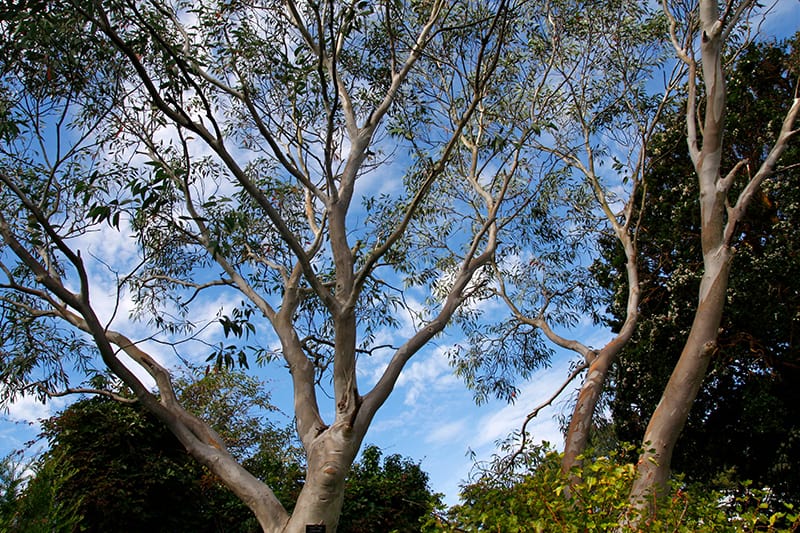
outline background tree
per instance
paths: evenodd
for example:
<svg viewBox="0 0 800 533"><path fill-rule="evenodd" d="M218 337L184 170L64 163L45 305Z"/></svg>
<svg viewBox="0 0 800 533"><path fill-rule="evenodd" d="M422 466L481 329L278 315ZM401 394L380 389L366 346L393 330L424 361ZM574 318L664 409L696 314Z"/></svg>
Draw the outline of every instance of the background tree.
<svg viewBox="0 0 800 533"><path fill-rule="evenodd" d="M44 423L42 436L49 442L49 449L38 461L37 474L29 483L22 497L23 502L49 489L53 508L72 509L82 531L99 531L117 530L122 523L131 531L252 531L259 526L247 507L228 490L213 473L195 461L170 431L155 417L136 403L122 403L103 396L78 401ZM181 401L187 408L208 420L212 427L219 428L233 454L257 477L269 481L283 504L291 508L302 486L303 468L300 451L289 429L278 427L264 418L264 413L273 410L268 396L258 382L240 372L215 372L190 383L179 383ZM61 530L72 531L65 524ZM53 520L55 516L42 514Z"/></svg>
<svg viewBox="0 0 800 533"><path fill-rule="evenodd" d="M736 256L727 295L728 310L721 321L718 350L712 355L709 373L699 392L675 450L672 467L689 481L718 483L720 477L754 481L757 485L773 487L786 500L797 496L799 474L787 458L796 455L800 399L796 386L800 364L797 341L799 298L797 250L798 196L800 189L797 146L788 147L772 177L764 183L761 194L741 220L735 240ZM700 283L701 261L696 183L688 178L693 174L679 114L674 114L652 144L650 169L639 242L642 258L642 322L615 368L611 414L618 439L632 442L640 439L680 352L677 340L685 336L692 322L692 305ZM724 165L731 168L742 156L757 168L782 124L786 101L793 97L798 70L797 37L790 43L752 43L735 58L736 63L728 81L728 106L737 111L728 116ZM624 278L611 275L620 250L607 245L603 267L597 270L610 295L625 294ZM611 322L618 327L622 303L615 301L610 304Z"/></svg>
<svg viewBox="0 0 800 533"><path fill-rule="evenodd" d="M82 520L76 501L62 502L57 497L60 490L76 472L63 469L57 472L56 462L44 462L36 461L32 464L27 464L19 460L12 460L2 463L2 488L3 506L0 512L0 530L9 532L52 533L71 532L79 528Z"/></svg>
<svg viewBox="0 0 800 533"><path fill-rule="evenodd" d="M457 188L436 188L498 65L509 8L506 2L244 3L221 1L78 2L50 0L16 5L0 26L4 140L0 162L0 236L2 240L2 328L4 400L35 392L41 396L93 387L89 382L76 387L69 378L108 369L130 389L142 406L163 422L187 450L248 505L265 531L303 531L306 524L324 524L334 532L342 503L345 476L378 409L385 402L407 361L439 333L472 291L471 279L491 258L497 243L497 219L512 173L500 173L491 192L463 179ZM281 357L293 384L296 427L307 460L305 481L291 516L273 490L242 467L217 431L181 405L169 371L147 339L172 347L179 361L198 357L191 347L205 325L216 323L230 340L214 352L218 365L247 364L248 352L267 362ZM403 291L393 285L407 263L401 247L407 228L422 214L432 192L464 194L483 217L461 237L462 252L441 292L439 303L396 348L375 344L375 330L399 326L389 309L403 307ZM392 127L403 117L427 106L434 110L425 150L409 160L392 159L379 142L389 133L412 136L410 130ZM358 208L368 177L380 168L395 187L384 209L370 217ZM414 102L411 79L431 71L444 75L460 98ZM358 356L386 349L390 362L371 390L361 393L356 370ZM138 248L129 256L96 257L88 240L97 231L108 242L132 237ZM203 303L221 301L243 302L214 319L203 314ZM130 308L143 330L115 321L119 308ZM331 409L322 409L317 391L327 383L330 387ZM96 304L111 293L111 306Z"/></svg>
<svg viewBox="0 0 800 533"><path fill-rule="evenodd" d="M43 433L51 447L36 463L35 474L22 490L5 491L4 522L7 531L106 531L119 529L121 523L129 531L220 532L254 531L259 526L247 508L216 477L189 456L174 436L151 414L135 404L125 405L107 398L97 397L74 403L45 424ZM235 437L230 447L247 454L239 458L255 476L271 484L286 509L292 509L303 484L304 472L300 450L288 429L278 428L250 414L244 405L269 400L262 392L252 396L246 391L257 384L239 372L212 374L182 390L182 398L202 387L210 401L199 408L217 416L232 415L235 421L219 426ZM375 526L387 531L414 531L440 501L428 488L428 477L417 464L396 454L381 460L381 450L369 445L351 470L346 483L346 496L340 524L344 531L374 531ZM255 445L244 449L236 447L234 443L248 441ZM190 409L196 398L184 399Z"/></svg>
<svg viewBox="0 0 800 533"><path fill-rule="evenodd" d="M785 114L774 140L760 154L759 163L738 157L731 167L725 167L723 135L726 127L726 112L731 109L726 90L726 47L731 43L731 35L758 5L754 2L726 2L721 8L716 1L702 0L685 12L683 5L663 5L669 19L671 40L677 56L688 68L685 119L689 154L697 179L700 210L699 227L702 273L698 289L698 299L681 353L643 436L644 451L637 464L638 474L631 492L631 501L636 505L649 505L649 493L663 491L669 475L673 451L701 385L712 357L719 349L718 335L726 302L736 240L740 234L746 211L760 197L762 184L772 174L791 137L796 134L794 122L800 109L800 100L795 92L793 102L785 102ZM694 49L699 42L699 58ZM701 101L699 86L704 87Z"/></svg>
<svg viewBox="0 0 800 533"><path fill-rule="evenodd" d="M42 460L45 468L52 468L58 482L52 501L75 508L81 530L101 532L117 529L122 526L133 531L240 531L233 526L251 514L243 505L238 505L235 513L223 500L229 492L187 454L180 442L152 415L137 406L129 406L100 397L77 402L45 424L44 433L50 443L50 449ZM30 483L30 491L49 484L53 480L36 476Z"/></svg>
<svg viewBox="0 0 800 533"><path fill-rule="evenodd" d="M441 505L440 497L431 493L428 483L428 476L421 468L419 464L395 454L382 458L382 452L378 447L371 445L364 448L360 459L356 462L348 475L345 491L345 501L340 522L342 530L354 533L367 533L375 531L389 531L406 532L419 531L424 521L432 515L434 508Z"/></svg>
<svg viewBox="0 0 800 533"><path fill-rule="evenodd" d="M500 93L506 112L493 117L495 127L504 132L524 131L527 135L506 136L509 154L521 146L527 166L545 177L530 180L524 208L503 227L513 238L504 239L492 267L492 280L486 292L497 296L507 305L508 313L499 313L492 308L491 319L476 313L461 322L469 339L455 352L457 368L481 401L492 395L518 401L515 380L548 363L555 347L578 355L565 382L547 403L552 403L574 378L585 376L567 429L564 469L568 473L587 446L594 413L611 364L634 331L639 310L637 233L639 228L635 207L648 161L648 142L679 80L679 69L665 75L664 86L653 89L653 74L665 68L666 51L661 38L666 29L660 12L636 2L548 2L539 9L529 9L508 49L521 74L507 83ZM596 312L597 287L589 272L597 234L604 234L622 246L626 259L619 272L628 281L623 323L603 346L595 347L578 332L583 320ZM526 425L542 407L532 409L521 430L520 450L525 447Z"/></svg>

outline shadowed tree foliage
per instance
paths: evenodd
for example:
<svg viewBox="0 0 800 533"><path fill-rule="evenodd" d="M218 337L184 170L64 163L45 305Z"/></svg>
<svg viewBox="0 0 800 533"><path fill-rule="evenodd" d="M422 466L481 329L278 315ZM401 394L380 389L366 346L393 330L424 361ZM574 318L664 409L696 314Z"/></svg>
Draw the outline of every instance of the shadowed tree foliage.
<svg viewBox="0 0 800 533"><path fill-rule="evenodd" d="M74 471L54 495L55 501L73 503L80 518L80 530L98 532L115 530L123 525L130 531L237 531L231 525L246 518L247 510L241 505L234 511L228 504L235 503L221 485L188 455L178 441L151 415L139 407L125 405L107 399L95 398L78 402L45 424L44 433L52 445L43 460L51 464L57 476ZM30 486L50 481L34 478Z"/></svg>
<svg viewBox="0 0 800 533"><path fill-rule="evenodd" d="M435 507L441 504L439 496L432 494L428 486L428 476L418 464L397 454L386 456L381 462L382 452L377 446L370 445L363 450L360 460L354 464L347 479L345 493L345 500L340 521L341 530L353 533L369 533L377 531L393 531L404 532L419 531L423 520L431 515Z"/></svg>
<svg viewBox="0 0 800 533"><path fill-rule="evenodd" d="M710 368L676 448L672 466L689 480L720 484L728 480L750 479L779 491L784 498L795 500L800 492L800 471L795 458L800 451L800 337L800 236L796 230L800 221L800 151L796 146L787 149L773 177L768 180L736 228L735 256L717 349L712 356ZM640 237L642 288L641 320L638 330L614 370L614 388L611 412L619 440L636 442L641 437L676 362L693 319L702 269L697 182L687 150L681 114L676 113L652 146L653 166L647 178L647 196ZM787 101L793 99L799 64L796 37L790 42L753 44L741 53L728 83L728 113L723 164L727 169L746 157L751 168L759 167L782 123ZM622 259L620 249L605 242L604 261L595 272L610 294L609 321L618 327L624 311L625 279L618 275Z"/></svg>
<svg viewBox="0 0 800 533"><path fill-rule="evenodd" d="M193 460L179 441L151 414L137 404L125 404L103 397L93 397L75 403L44 423L43 434L51 446L39 461L37 472L22 496L23 502L32 495L51 488L53 508L73 509L81 531L116 531L123 523L128 531L179 531L218 532L255 531L258 525L248 508L207 469ZM274 410L261 384L240 372L215 372L191 383L182 380L179 386L184 404L217 428L231 450L255 475L273 484L277 497L288 507L295 501L302 485L303 469L300 454L291 429L274 426L264 415Z"/></svg>
<svg viewBox="0 0 800 533"><path fill-rule="evenodd" d="M43 433L51 447L36 463L34 478L20 491L22 479L11 467L3 470L2 526L8 531L83 531L96 532L127 531L182 532L252 532L259 528L250 510L211 473L192 459L180 443L155 417L140 406L123 404L101 396L76 402L45 423ZM180 384L182 400L220 430L230 448L253 474L273 486L282 504L291 511L302 487L305 474L301 453L290 429L276 427L257 414L273 409L260 384L239 372L217 372L189 384ZM430 515L439 498L430 492L427 475L414 461L393 454L381 461L381 450L369 445L348 475L341 521L343 531L412 531L419 528L422 519Z"/></svg>

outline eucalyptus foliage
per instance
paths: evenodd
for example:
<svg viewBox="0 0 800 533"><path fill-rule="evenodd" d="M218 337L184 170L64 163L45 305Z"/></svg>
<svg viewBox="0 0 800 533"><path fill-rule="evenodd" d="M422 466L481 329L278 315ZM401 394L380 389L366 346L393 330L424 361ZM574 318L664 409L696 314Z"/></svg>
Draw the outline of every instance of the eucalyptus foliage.
<svg viewBox="0 0 800 533"><path fill-rule="evenodd" d="M345 476L375 415L390 393L406 362L438 334L473 292L472 279L494 254L504 201L515 193L515 172L496 167L493 177L459 174L463 142L490 101L492 77L511 66L500 59L518 6L508 2L348 2L131 0L90 2L47 0L22 2L5 12L0 28L0 122L0 219L2 290L3 400L90 390L114 397L103 385L109 378L122 380L145 409L157 416L200 463L211 470L253 510L263 530L301 531L307 523L323 523L334 531L342 502ZM286 367L292 384L297 432L307 458L307 476L291 516L272 489L245 469L217 430L179 404L169 366L200 360L220 369L262 363ZM470 207L480 220L440 232L455 239L459 253L428 246L425 259L445 272L434 280L421 263L410 228L426 224L434 205ZM402 331L399 315L413 310L405 298L409 290L425 290L435 285L439 291L431 310L413 318L413 332ZM362 384L356 367L372 354L388 362L376 383ZM422 90L433 79L449 89L445 94ZM111 242L119 245L115 254L102 253ZM127 311L134 323L119 319Z"/></svg>

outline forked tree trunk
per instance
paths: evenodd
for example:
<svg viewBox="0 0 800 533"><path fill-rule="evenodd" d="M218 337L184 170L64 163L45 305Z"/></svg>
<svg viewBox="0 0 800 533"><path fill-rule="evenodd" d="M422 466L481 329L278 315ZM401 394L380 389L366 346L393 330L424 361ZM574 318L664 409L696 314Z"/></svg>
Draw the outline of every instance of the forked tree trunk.
<svg viewBox="0 0 800 533"><path fill-rule="evenodd" d="M702 71L707 97L702 132L702 150L695 123L694 78L697 72L694 65L690 64L689 75L690 92L687 112L688 144L699 182L701 237L704 271L700 286L697 310L687 341L658 405L646 429L643 441L644 450L637 464L638 475L631 492L630 501L637 508L646 508L650 501L648 496L661 494L664 490L669 476L671 459L675 445L704 378L711 356L715 352L719 326L726 296L732 251L726 240L726 203L729 184L720 175L725 109L725 82L722 67L723 24L719 20L719 11L715 0L700 0Z"/></svg>

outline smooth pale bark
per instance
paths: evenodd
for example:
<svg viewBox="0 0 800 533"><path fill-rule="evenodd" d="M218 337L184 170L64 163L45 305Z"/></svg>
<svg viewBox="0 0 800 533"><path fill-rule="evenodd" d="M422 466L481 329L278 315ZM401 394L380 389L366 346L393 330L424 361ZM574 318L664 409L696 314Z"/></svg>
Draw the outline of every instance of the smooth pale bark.
<svg viewBox="0 0 800 533"><path fill-rule="evenodd" d="M701 235L704 269L697 310L687 341L658 405L647 427L643 440L644 451L637 464L638 476L633 485L630 498L636 507L649 506L648 494L662 494L669 476L671 457L676 443L706 372L711 355L714 351L726 293L732 252L723 239L726 191L717 190L716 184L720 179L720 168L725 108L725 81L721 66L722 28L716 1L703 0L701 4L701 45L703 76L708 96L703 127L702 149L698 151L699 143L694 114L694 80L696 64L690 64L690 100L687 111L688 141L700 185Z"/></svg>
<svg viewBox="0 0 800 533"><path fill-rule="evenodd" d="M752 176L732 207L728 203L728 196L732 182L746 162L740 162L723 178L721 174L721 160L725 114L725 81L722 66L722 50L727 33L749 6L747 2L732 12L726 12L727 20L721 21L717 1L701 0L700 5L701 55L702 77L707 95L702 129L696 123L696 98L695 75L698 67L691 51L679 47L673 31L673 42L679 57L689 65L689 100L686 113L689 149L700 184L701 238L704 271L699 290L698 305L689 335L670 379L646 429L643 441L644 450L637 464L638 475L630 495L631 504L638 509L646 509L664 492L670 473L670 464L674 448L702 383L711 358L717 348L718 331L725 303L734 251L731 245L737 223L764 179L771 174L790 137L797 133L792 128L800 107L800 101L796 97L788 112L778 139L756 174ZM702 141L698 136L698 128L702 133Z"/></svg>
<svg viewBox="0 0 800 533"><path fill-rule="evenodd" d="M633 239L627 232L627 227L617 227L617 234L626 254L626 273L629 285L626 308L626 317L620 332L590 359L586 377L579 393L565 438L565 449L561 465L563 473L568 474L578 463L578 457L585 452L591 431L593 415L607 378L608 372L611 366L634 333L639 315L638 310L640 295L637 252ZM580 480L571 478L573 483Z"/></svg>
<svg viewBox="0 0 800 533"><path fill-rule="evenodd" d="M653 493L659 496L664 489L670 473L670 462L674 448L703 380L711 358L716 349L716 342L724 305L732 255L727 246L715 256L712 266L707 265L705 270L713 269L712 273L703 277L708 286L705 297L698 307L688 339L657 407L647 427L643 440L644 452L637 463L638 475L631 493L632 500L638 501Z"/></svg>
<svg viewBox="0 0 800 533"><path fill-rule="evenodd" d="M336 424L320 435L312 445L307 455L308 461L305 484L297 501L291 517L283 531L303 533L307 524L325 525L327 531L336 531L343 502L345 477L358 451L363 435L354 435L352 428L345 424Z"/></svg>

